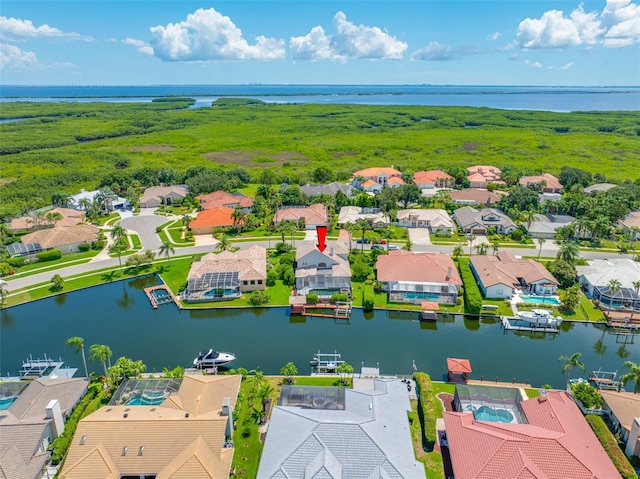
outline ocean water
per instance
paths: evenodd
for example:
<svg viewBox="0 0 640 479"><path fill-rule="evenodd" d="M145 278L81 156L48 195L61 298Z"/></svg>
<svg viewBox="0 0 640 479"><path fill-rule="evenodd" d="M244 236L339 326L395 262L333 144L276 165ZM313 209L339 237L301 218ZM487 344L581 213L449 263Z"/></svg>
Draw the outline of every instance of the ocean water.
<svg viewBox="0 0 640 479"><path fill-rule="evenodd" d="M143 86L36 86L0 85L0 102L15 101L75 101L150 102L154 97L169 96L187 96L196 99L195 107L204 107L221 97L245 97L276 103L355 104L388 105L463 106L521 110L566 111L640 111L640 87L585 87L465 86L399 85L165 85Z"/></svg>

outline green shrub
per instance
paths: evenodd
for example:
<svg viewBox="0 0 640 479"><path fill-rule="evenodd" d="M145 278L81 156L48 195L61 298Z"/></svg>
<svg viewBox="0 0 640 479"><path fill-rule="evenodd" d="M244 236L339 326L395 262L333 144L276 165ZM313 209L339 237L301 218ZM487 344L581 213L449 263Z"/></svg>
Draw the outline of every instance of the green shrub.
<svg viewBox="0 0 640 479"><path fill-rule="evenodd" d="M478 287L474 276L470 268L468 259L464 258L458 258L457 261L460 274L464 284L464 290L465 312L469 314L479 314L482 307L482 296Z"/></svg>
<svg viewBox="0 0 640 479"><path fill-rule="evenodd" d="M22 266L26 263L26 259L23 257L15 257L13 258L9 258L5 261L15 268L18 268Z"/></svg>
<svg viewBox="0 0 640 479"><path fill-rule="evenodd" d="M279 277L278 271L274 268L272 268L267 272L266 286L275 286L276 282L276 281Z"/></svg>
<svg viewBox="0 0 640 479"><path fill-rule="evenodd" d="M62 254L60 250L53 249L51 250L45 251L37 253L36 255L39 261L42 262L53 261L61 258Z"/></svg>
<svg viewBox="0 0 640 479"><path fill-rule="evenodd" d="M618 471L624 479L636 479L638 477L625 454L620 448L615 438L601 417L596 415L587 415L586 419L611 460Z"/></svg>
<svg viewBox="0 0 640 479"><path fill-rule="evenodd" d="M11 275L15 273L15 270L13 266L12 266L7 262L3 262L1 263L0 264L0 277L5 277L3 276Z"/></svg>
<svg viewBox="0 0 640 479"><path fill-rule="evenodd" d="M79 250L79 251L84 252L88 251L91 249L91 245L87 243L83 243L78 246Z"/></svg>
<svg viewBox="0 0 640 479"><path fill-rule="evenodd" d="M515 229L511 234L511 238L515 241L520 241L522 238L523 234L521 230L519 229Z"/></svg>
<svg viewBox="0 0 640 479"><path fill-rule="evenodd" d="M363 288L363 308L369 311L374 309L375 301L375 294L372 286L368 285Z"/></svg>
<svg viewBox="0 0 640 479"><path fill-rule="evenodd" d="M436 441L436 419L437 415L436 410L436 398L433 392L431 380L428 374L421 372L415 372L413 376L416 382L419 405L418 412L422 426L423 432L423 437L426 443L422 446L431 453Z"/></svg>
<svg viewBox="0 0 640 479"><path fill-rule="evenodd" d="M306 296L306 303L309 304L317 304L318 300L318 295L315 293L308 293Z"/></svg>
<svg viewBox="0 0 640 479"><path fill-rule="evenodd" d="M345 302L349 300L349 296L345 293L333 293L330 300L331 304L335 304L338 302Z"/></svg>
<svg viewBox="0 0 640 479"><path fill-rule="evenodd" d="M587 383L579 383L570 385L573 396L581 402L585 408L600 408L603 403L603 399L600 393L592 386Z"/></svg>
<svg viewBox="0 0 640 479"><path fill-rule="evenodd" d="M292 249L292 246L286 243L280 242L276 244L276 250L278 254L284 254L288 252Z"/></svg>
<svg viewBox="0 0 640 479"><path fill-rule="evenodd" d="M282 277L283 283L283 284L287 286L291 286L295 285L295 273L292 267L288 267L285 271Z"/></svg>
<svg viewBox="0 0 640 479"><path fill-rule="evenodd" d="M106 243L106 241L95 241L91 243L91 248L95 250L101 250L105 247Z"/></svg>
<svg viewBox="0 0 640 479"><path fill-rule="evenodd" d="M248 299L248 302L253 306L258 306L263 305L268 303L270 298L269 297L264 291L253 291L250 295Z"/></svg>

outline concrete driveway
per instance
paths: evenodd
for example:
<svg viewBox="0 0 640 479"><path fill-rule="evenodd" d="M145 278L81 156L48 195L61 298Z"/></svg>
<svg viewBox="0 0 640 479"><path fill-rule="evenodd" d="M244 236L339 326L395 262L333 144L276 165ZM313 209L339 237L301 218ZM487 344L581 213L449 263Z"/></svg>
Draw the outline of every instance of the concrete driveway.
<svg viewBox="0 0 640 479"><path fill-rule="evenodd" d="M409 228L408 231L409 237L414 246L419 246L430 245L432 244L430 239L429 232L428 228Z"/></svg>
<svg viewBox="0 0 640 479"><path fill-rule="evenodd" d="M154 215L152 211L141 211L140 215L120 220L120 225L128 230L134 231L139 235L144 250L149 249L153 251L157 251L161 245L161 241L156 232L157 227L169 221L172 217L167 217Z"/></svg>

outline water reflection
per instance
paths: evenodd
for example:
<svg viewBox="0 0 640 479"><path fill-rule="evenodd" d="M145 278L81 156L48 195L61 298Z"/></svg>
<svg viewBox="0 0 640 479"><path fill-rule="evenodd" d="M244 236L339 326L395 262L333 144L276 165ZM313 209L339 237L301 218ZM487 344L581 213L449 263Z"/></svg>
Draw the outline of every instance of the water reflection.
<svg viewBox="0 0 640 479"><path fill-rule="evenodd" d="M54 297L54 302L59 306L63 306L65 303L67 299L67 294L65 293L61 293L63 294L59 294Z"/></svg>
<svg viewBox="0 0 640 479"><path fill-rule="evenodd" d="M467 330L472 331L476 331L480 329L480 323L479 319L475 318L469 318L465 317L464 320L464 325Z"/></svg>

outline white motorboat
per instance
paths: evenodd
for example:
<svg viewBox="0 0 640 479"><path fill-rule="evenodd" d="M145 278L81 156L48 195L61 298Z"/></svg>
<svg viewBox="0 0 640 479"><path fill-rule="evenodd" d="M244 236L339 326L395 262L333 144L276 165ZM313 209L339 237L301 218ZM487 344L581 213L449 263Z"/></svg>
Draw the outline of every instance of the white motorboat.
<svg viewBox="0 0 640 479"><path fill-rule="evenodd" d="M530 311L519 311L517 314L517 319L528 322L530 326L541 327L547 327L558 328L562 322L562 317L553 315L552 311L544 309L534 309Z"/></svg>
<svg viewBox="0 0 640 479"><path fill-rule="evenodd" d="M212 368L226 364L236 359L235 355L231 353L214 351L213 349L205 349L200 352L193 362L194 367L198 369L205 369Z"/></svg>

